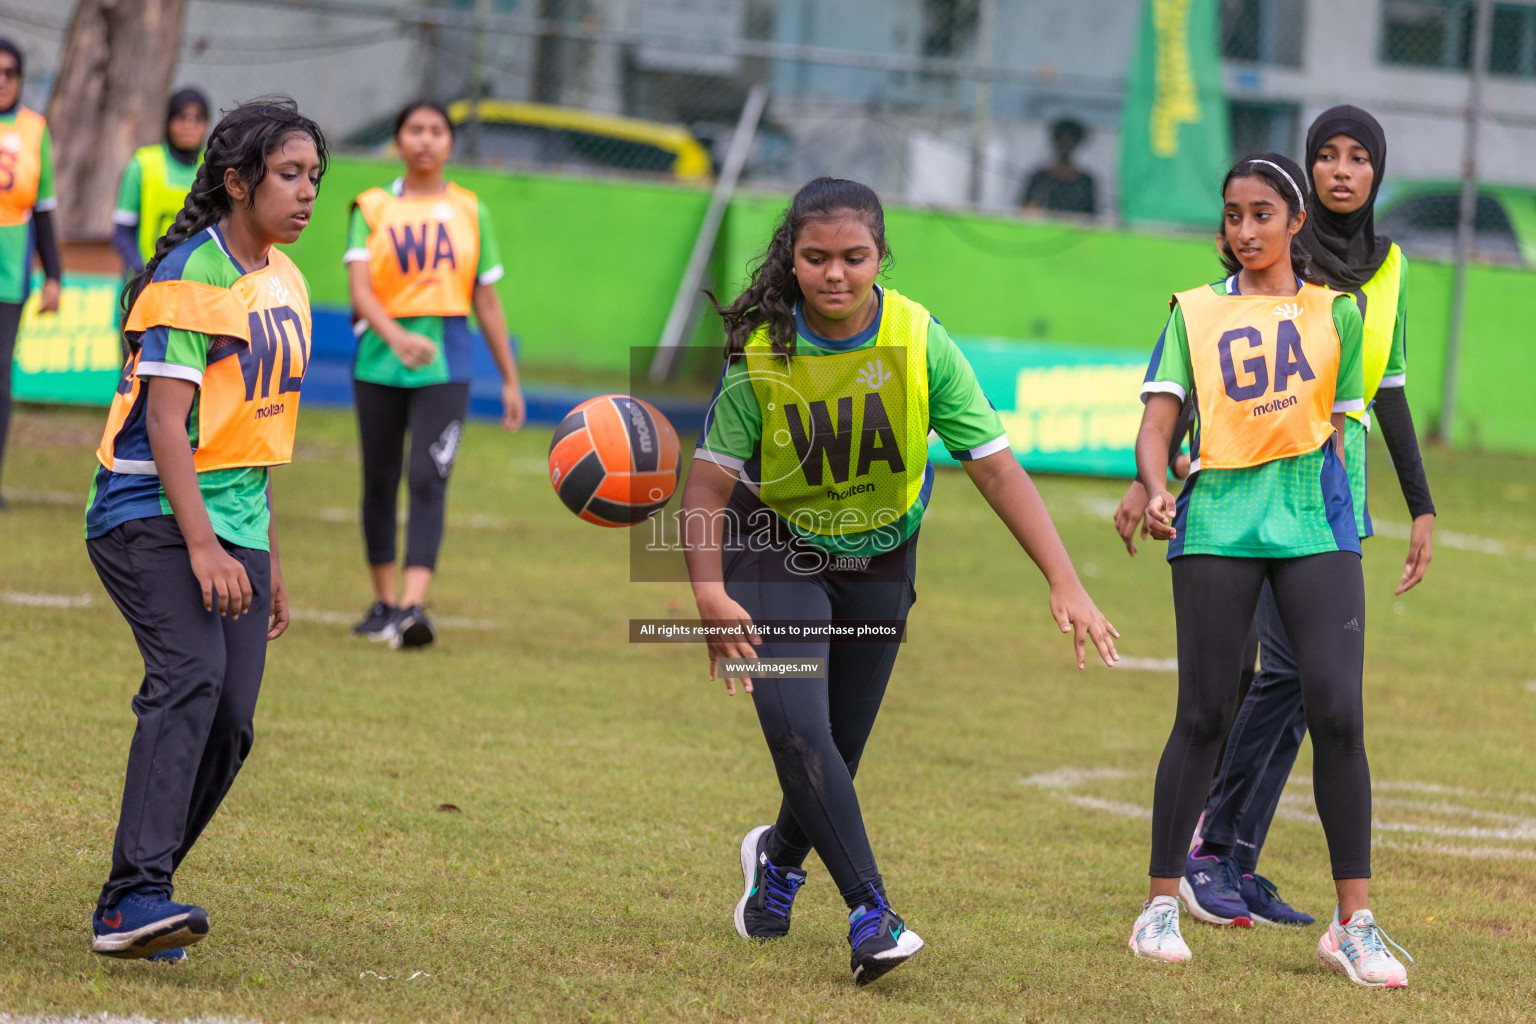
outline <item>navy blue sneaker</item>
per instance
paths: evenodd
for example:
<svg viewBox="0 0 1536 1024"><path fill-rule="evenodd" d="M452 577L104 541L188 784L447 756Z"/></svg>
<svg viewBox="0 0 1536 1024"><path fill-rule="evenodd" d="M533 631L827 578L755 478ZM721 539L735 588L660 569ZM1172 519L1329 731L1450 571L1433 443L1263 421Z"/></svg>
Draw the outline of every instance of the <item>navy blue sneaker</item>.
<svg viewBox="0 0 1536 1024"><path fill-rule="evenodd" d="M906 928L902 920L872 887L874 906L861 905L851 912L849 942L851 949L851 967L855 983L861 986L876 980L903 963L923 947L923 940L915 933Z"/></svg>
<svg viewBox="0 0 1536 1024"><path fill-rule="evenodd" d="M176 947L155 953L145 958L149 962L171 964L180 963L186 961L188 957L184 949L180 947Z"/></svg>
<svg viewBox="0 0 1536 1024"><path fill-rule="evenodd" d="M206 912L200 907L172 902L162 891L151 889L136 889L127 894L114 907L94 914L92 951L103 955L128 959L141 959L160 952L190 945L205 937L209 929Z"/></svg>
<svg viewBox="0 0 1536 1024"><path fill-rule="evenodd" d="M1219 926L1253 927L1250 912L1240 890L1240 870L1235 859L1231 857L1201 856L1192 853L1187 857L1185 872L1179 884L1180 896L1193 916L1200 921Z"/></svg>
<svg viewBox="0 0 1536 1024"><path fill-rule="evenodd" d="M806 876L803 871L775 866L766 855L767 840L773 826L759 826L746 833L740 848L740 858L744 881L744 892L735 909L735 930L744 938L775 939L788 933L793 901Z"/></svg>
<svg viewBox="0 0 1536 1024"><path fill-rule="evenodd" d="M1241 877L1241 894L1253 920L1257 923L1303 927L1316 923L1314 917L1297 910L1279 897L1275 885L1261 875L1244 873Z"/></svg>

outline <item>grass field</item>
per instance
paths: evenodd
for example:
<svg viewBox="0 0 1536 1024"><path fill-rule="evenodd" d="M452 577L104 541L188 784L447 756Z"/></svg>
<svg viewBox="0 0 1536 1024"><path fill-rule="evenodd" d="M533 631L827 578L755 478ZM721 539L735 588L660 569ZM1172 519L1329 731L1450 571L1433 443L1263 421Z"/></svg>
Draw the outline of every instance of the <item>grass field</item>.
<svg viewBox="0 0 1536 1024"><path fill-rule="evenodd" d="M101 414L29 410L16 421L4 481L13 506L0 525L0 1013L357 1021L1529 1021L1536 1017L1536 461L1483 455L1426 453L1440 515L1436 559L1420 589L1394 601L1407 523L1391 468L1373 464L1372 499L1384 534L1368 544L1367 725L1376 794L1375 910L1384 927L1419 960L1407 992L1365 992L1324 971L1312 954L1318 930L1221 932L1185 920L1196 962L1179 968L1132 959L1124 942L1144 892L1152 773L1171 719L1175 682L1169 572L1154 547L1129 560L1108 522L1120 483L1042 478L1040 485L1092 594L1122 631L1121 651L1146 667L1077 671L1046 616L1044 584L959 471L942 471L923 537L912 630L860 774L861 801L894 904L928 947L900 971L863 990L848 981L845 912L814 857L789 939L763 947L736 938L729 918L740 887L737 842L777 806L775 778L749 702L708 683L702 647L627 644L627 619L693 613L685 584L629 584L626 536L579 523L555 500L541 471L548 431L508 436L482 424L468 429L450 500L450 527L433 601L445 629L435 650L398 654L348 638L347 626L368 602L356 510L358 468L353 423L346 413L306 411L296 464L275 475L275 500L296 624L271 650L252 756L221 813L178 877L178 896L206 906L214 931L178 968L107 960L88 953L89 916L108 861L140 667L128 628L107 600L84 554L81 515ZM1297 905L1323 916L1333 904L1323 838L1312 811L1305 750L1268 846L1265 870Z"/></svg>

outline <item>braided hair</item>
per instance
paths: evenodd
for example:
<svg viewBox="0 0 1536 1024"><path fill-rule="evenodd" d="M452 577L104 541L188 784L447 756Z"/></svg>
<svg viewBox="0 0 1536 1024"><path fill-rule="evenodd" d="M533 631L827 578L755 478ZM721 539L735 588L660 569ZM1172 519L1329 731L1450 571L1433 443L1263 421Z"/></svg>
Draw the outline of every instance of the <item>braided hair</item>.
<svg viewBox="0 0 1536 1024"><path fill-rule="evenodd" d="M806 223L826 221L848 213L856 214L871 231L882 263L890 256L885 236L883 208L876 193L866 185L846 179L819 177L807 183L796 193L772 237L766 252L751 268L751 282L735 301L723 308L712 293L706 293L722 319L726 330L726 358L741 353L754 331L765 324L774 350L785 356L793 356L797 337L794 312L802 293L793 271L795 238Z"/></svg>
<svg viewBox="0 0 1536 1024"><path fill-rule="evenodd" d="M267 174L267 158L294 134L309 136L318 151L322 176L329 160L326 143L318 124L301 114L294 100L275 95L248 101L225 113L207 139L205 155L182 208L164 235L158 240L154 252L143 268L125 284L119 300L125 318L138 296L150 282L165 256L187 239L223 219L232 209L232 201L225 188L225 172L232 169L249 188L246 207L254 206L256 189Z"/></svg>
<svg viewBox="0 0 1536 1024"><path fill-rule="evenodd" d="M1242 178L1259 178L1283 199L1287 212L1287 222L1306 211L1306 175L1294 161L1275 153L1261 153L1240 160L1230 169L1222 183L1221 191L1223 196L1232 181ZM1290 254L1293 272L1304 281L1312 280L1309 255L1299 233L1291 237ZM1223 267L1229 275L1239 273L1243 268L1226 237L1226 222L1223 216L1221 231L1221 259Z"/></svg>

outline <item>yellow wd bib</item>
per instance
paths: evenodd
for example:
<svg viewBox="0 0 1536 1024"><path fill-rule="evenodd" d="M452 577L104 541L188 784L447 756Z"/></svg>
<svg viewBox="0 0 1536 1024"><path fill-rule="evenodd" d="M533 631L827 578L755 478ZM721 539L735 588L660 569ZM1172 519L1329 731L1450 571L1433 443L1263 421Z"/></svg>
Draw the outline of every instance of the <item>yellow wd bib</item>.
<svg viewBox="0 0 1536 1024"><path fill-rule="evenodd" d="M197 332L238 342L237 353L209 363L199 386L197 446L193 456L196 471L285 464L291 461L302 380L310 358L311 312L304 280L290 259L273 247L267 267L240 277L229 289L199 282L161 281L145 286L129 313L124 333L132 337L158 326ZM115 472L155 473L153 464L114 465L114 441L137 402L143 384L136 371L142 350L135 347L114 400L97 458L104 467Z"/></svg>
<svg viewBox="0 0 1536 1024"><path fill-rule="evenodd" d="M1336 293L1305 283L1296 297L1217 295L1207 285L1173 296L1183 313L1199 409L1200 437L1199 468L1244 468L1316 450L1333 434L1331 419L1342 347L1331 314Z"/></svg>
<svg viewBox="0 0 1536 1024"><path fill-rule="evenodd" d="M445 193L433 196L397 197L380 188L369 189L355 200L371 231L368 241L370 275L374 290L390 317L423 316L465 316L470 313L480 251L478 203L476 195L450 182Z"/></svg>
<svg viewBox="0 0 1536 1024"><path fill-rule="evenodd" d="M140 206L137 239L141 254L146 262L153 256L157 242L164 235L184 206L189 189L171 185L169 178L166 150L162 144L140 148L135 155L141 168Z"/></svg>
<svg viewBox="0 0 1536 1024"><path fill-rule="evenodd" d="M927 464L928 392L926 344L930 315L924 307L886 288L875 345L849 352L787 357L773 351L766 327L758 328L744 349L762 418L760 495L765 503L801 533L843 537L899 522L919 498Z"/></svg>
<svg viewBox="0 0 1536 1024"><path fill-rule="evenodd" d="M0 226L12 226L27 223L36 204L41 175L41 144L46 122L42 116L27 108L19 107L13 124L0 125Z"/></svg>

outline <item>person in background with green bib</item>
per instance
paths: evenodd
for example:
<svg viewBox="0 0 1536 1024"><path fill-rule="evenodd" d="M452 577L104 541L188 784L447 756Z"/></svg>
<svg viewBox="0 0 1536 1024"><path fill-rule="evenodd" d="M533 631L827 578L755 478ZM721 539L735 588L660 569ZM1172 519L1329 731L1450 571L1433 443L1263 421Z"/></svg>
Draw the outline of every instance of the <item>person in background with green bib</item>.
<svg viewBox="0 0 1536 1024"><path fill-rule="evenodd" d="M345 259L359 342L354 367L354 390L362 453L362 524L375 602L352 633L399 647L421 647L436 640L436 628L423 607L433 574L444 528L446 490L469 403L475 334L468 315L473 314L502 378L503 428L519 430L526 416L501 302L494 286L504 273L488 209L472 192L446 180L442 171L453 150L453 126L444 108L431 100L408 103L395 120L394 141L406 171L387 188L371 188L357 197L352 210ZM408 486L410 499L403 585L397 598L396 552L397 506L408 434L410 438Z"/></svg>
<svg viewBox="0 0 1536 1024"><path fill-rule="evenodd" d="M852 780L884 694L913 600L917 535L935 475L926 450L933 429L1050 582L1050 610L1062 633L1074 633L1079 668L1090 637L1106 664L1116 662L1115 632L1083 589L1040 496L1011 451L1001 423L958 347L923 306L875 282L888 252L881 203L871 188L852 181L819 177L797 192L747 290L720 311L727 331L726 364L703 429L681 505L686 559L701 619L732 632L709 644L711 679L724 675L729 695L741 680L755 704L783 795L775 824L751 828L739 847L744 892L735 908L735 928L743 938L772 939L788 933L792 903L804 878L803 860L815 848L848 906L852 977L861 986L890 971L922 948L923 942L891 908L866 832ZM721 661L762 657L816 663L808 677L780 678L772 661L750 671ZM780 627L800 630L801 641L785 639Z"/></svg>
<svg viewBox="0 0 1536 1024"><path fill-rule="evenodd" d="M112 243L122 259L126 275L136 274L154 254L157 242L181 211L202 159L210 122L210 106L205 94L192 87L177 91L168 102L164 142L138 149L123 172L116 211L112 214L115 230Z"/></svg>
<svg viewBox="0 0 1536 1024"><path fill-rule="evenodd" d="M34 258L42 264L44 278L36 313L52 313L59 310L61 263L51 216L56 204L51 139L44 117L20 104L24 67L22 52L9 40L0 38L0 467L3 463L11 411L12 360L23 309L30 292ZM7 507L0 496L0 511Z"/></svg>

